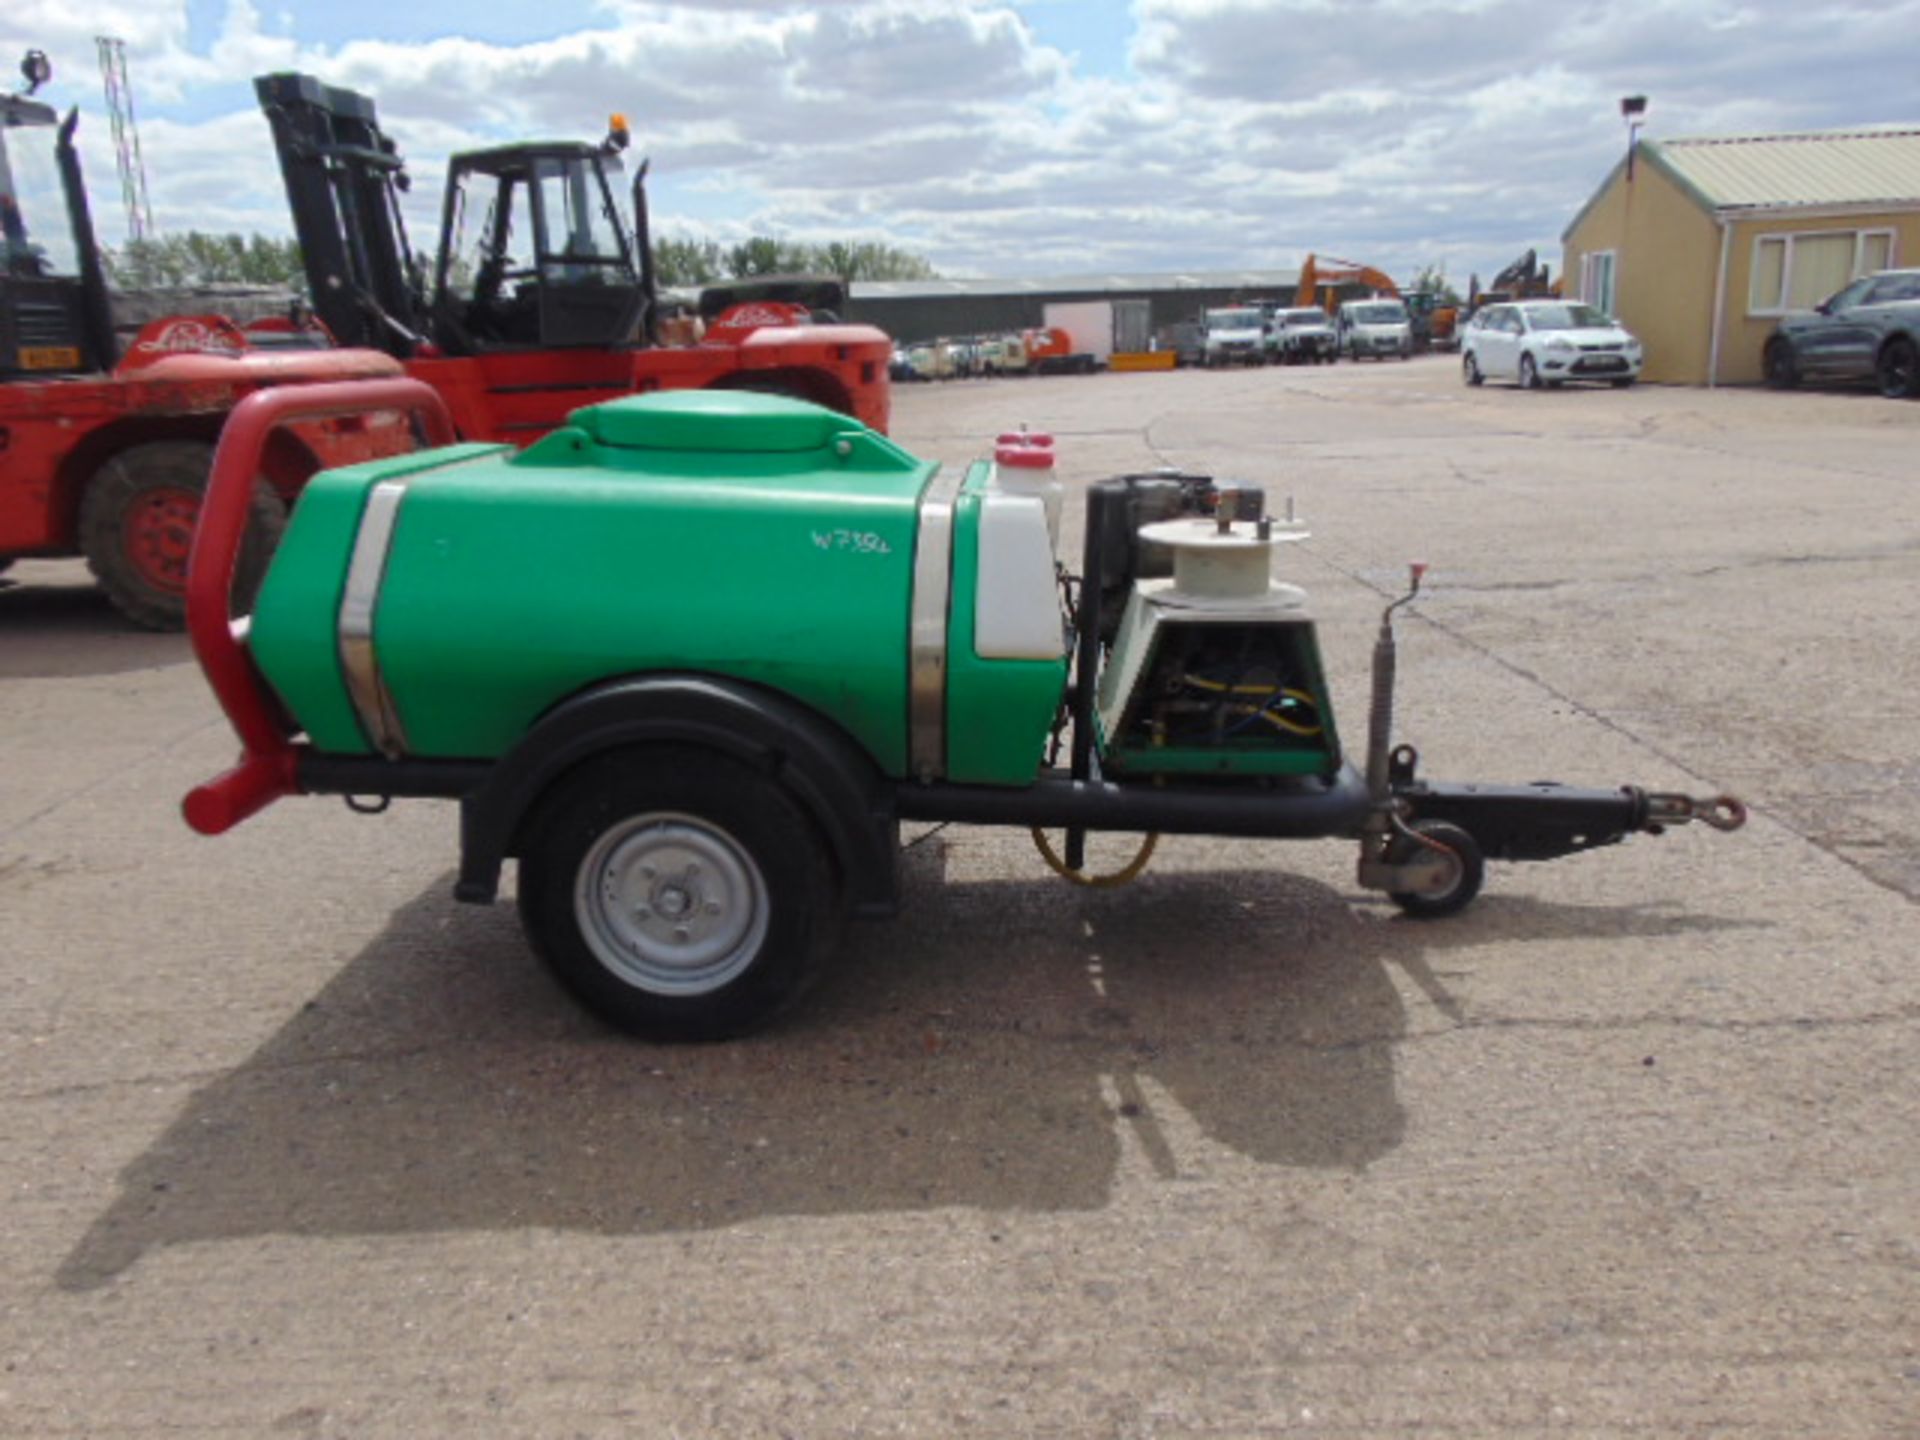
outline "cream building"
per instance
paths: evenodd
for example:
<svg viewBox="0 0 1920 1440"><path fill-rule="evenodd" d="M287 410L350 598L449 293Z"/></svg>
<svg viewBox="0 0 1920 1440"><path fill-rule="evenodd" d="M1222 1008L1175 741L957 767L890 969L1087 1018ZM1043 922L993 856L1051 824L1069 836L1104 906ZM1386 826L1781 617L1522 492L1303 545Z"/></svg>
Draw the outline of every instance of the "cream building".
<svg viewBox="0 0 1920 1440"><path fill-rule="evenodd" d="M1757 383L1762 377L1760 352L1777 319L1788 310L1811 308L1860 274L1901 265L1920 265L1920 127L1643 141L1615 168L1563 233L1565 289L1614 314L1647 345L1644 380L1686 384Z"/></svg>

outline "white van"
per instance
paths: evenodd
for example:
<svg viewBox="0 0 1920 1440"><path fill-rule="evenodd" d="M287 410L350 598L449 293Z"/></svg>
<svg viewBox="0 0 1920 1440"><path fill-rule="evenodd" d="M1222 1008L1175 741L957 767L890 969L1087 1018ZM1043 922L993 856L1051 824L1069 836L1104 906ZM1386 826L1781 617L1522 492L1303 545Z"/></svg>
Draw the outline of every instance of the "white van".
<svg viewBox="0 0 1920 1440"><path fill-rule="evenodd" d="M1341 304L1338 311L1337 330L1340 350L1355 361L1367 355L1377 358L1393 355L1406 360L1412 353L1411 319L1403 303L1394 297L1360 300L1350 300Z"/></svg>
<svg viewBox="0 0 1920 1440"><path fill-rule="evenodd" d="M1205 310L1203 364L1209 366L1266 364L1268 328L1265 314L1256 307L1245 306Z"/></svg>

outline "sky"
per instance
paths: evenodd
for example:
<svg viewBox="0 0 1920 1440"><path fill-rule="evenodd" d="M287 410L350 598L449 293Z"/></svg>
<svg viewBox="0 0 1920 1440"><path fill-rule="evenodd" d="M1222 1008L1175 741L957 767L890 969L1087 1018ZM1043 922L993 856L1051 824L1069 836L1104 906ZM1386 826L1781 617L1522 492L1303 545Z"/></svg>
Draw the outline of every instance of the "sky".
<svg viewBox="0 0 1920 1440"><path fill-rule="evenodd" d="M1462 288L1534 248L1558 269L1561 232L1625 150L1620 97L1647 95L1646 137L1920 123L1913 78L1920 0L1110 0L729 0L693 5L631 0L330 0L6 0L0 19L0 65L37 46L56 67L43 99L78 107L97 226L109 245L125 233L94 36L123 39L157 227L288 234L284 193L250 77L293 68L372 95L415 180L408 215L416 248L430 248L448 153L519 138L599 139L614 110L630 118L636 154L650 157L654 233L736 242L756 233L801 241L880 240L925 256L943 276L985 278L1296 267L1309 252L1371 264L1401 278L1436 264Z"/></svg>

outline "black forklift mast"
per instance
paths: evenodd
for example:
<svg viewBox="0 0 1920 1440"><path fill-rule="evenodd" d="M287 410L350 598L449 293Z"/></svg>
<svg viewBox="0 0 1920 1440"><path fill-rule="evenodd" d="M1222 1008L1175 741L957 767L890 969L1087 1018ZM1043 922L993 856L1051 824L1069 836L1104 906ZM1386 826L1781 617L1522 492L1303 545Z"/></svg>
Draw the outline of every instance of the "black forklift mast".
<svg viewBox="0 0 1920 1440"><path fill-rule="evenodd" d="M633 183L639 235L621 232L622 255L588 254L578 264L566 253L574 242L559 214L549 217L543 183L559 176L574 218L605 208L612 217L605 156L627 143L623 121L601 147L570 143L508 145L451 157L431 287L409 246L398 199L409 183L396 145L379 127L373 99L302 74L278 73L255 78L256 95L271 127L315 311L341 345L376 347L405 360L430 342L445 354L466 355L494 348L604 348L651 341L655 304L641 175ZM497 185L496 202L476 221L488 232L477 256L451 253L468 188ZM535 247L517 258L508 253L515 242ZM570 274L591 284L552 283ZM455 272L464 265L473 269L457 286Z"/></svg>
<svg viewBox="0 0 1920 1440"><path fill-rule="evenodd" d="M83 351L89 369L103 372L112 369L119 357L106 275L91 218L89 202L74 137L79 117L75 107L60 125L56 151L77 258L82 316Z"/></svg>
<svg viewBox="0 0 1920 1440"><path fill-rule="evenodd" d="M426 307L399 206L399 193L408 184L396 144L380 130L372 99L301 74L277 73L255 78L256 95L271 127L306 272L313 309L341 345L377 348L402 359L411 357L426 339Z"/></svg>

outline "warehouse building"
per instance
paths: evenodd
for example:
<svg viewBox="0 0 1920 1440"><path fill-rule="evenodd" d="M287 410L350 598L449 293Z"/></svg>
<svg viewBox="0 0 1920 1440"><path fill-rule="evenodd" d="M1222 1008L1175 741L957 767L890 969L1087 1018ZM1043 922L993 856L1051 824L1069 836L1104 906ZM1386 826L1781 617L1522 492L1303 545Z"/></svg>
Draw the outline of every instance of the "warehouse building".
<svg viewBox="0 0 1920 1440"><path fill-rule="evenodd" d="M1613 170L1563 234L1566 290L1619 317L1648 347L1644 378L1656 382L1712 385L1760 381L1762 346L1782 313L1812 307L1861 274L1920 261L1920 127L1643 141Z"/></svg>
<svg viewBox="0 0 1920 1440"><path fill-rule="evenodd" d="M902 343L949 336L997 333L1041 326L1047 303L1137 299L1149 301L1153 333L1180 322L1197 320L1206 308L1268 298L1290 304L1298 284L1298 270L1250 270L1177 274L1113 274L1018 280L934 280L854 283L845 319L877 325Z"/></svg>

